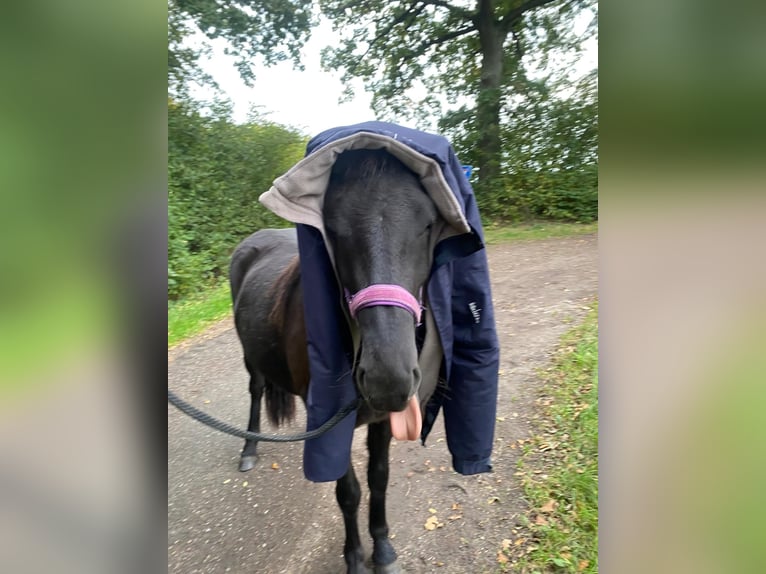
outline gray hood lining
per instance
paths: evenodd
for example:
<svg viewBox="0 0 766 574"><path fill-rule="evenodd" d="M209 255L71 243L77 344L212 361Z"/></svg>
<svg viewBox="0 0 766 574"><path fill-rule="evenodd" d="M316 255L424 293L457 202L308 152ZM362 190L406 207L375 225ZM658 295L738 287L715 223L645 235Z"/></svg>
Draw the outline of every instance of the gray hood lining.
<svg viewBox="0 0 766 574"><path fill-rule="evenodd" d="M399 159L416 174L435 205L446 225L438 227L438 237L432 238L434 243L451 236L471 232L470 227L456 198L446 181L439 165L436 161L420 153L392 137L368 132L359 132L329 143L297 163L287 172L275 180L272 187L260 196L259 201L271 211L291 222L309 225L319 229L327 243L322 216L324 198L332 168L338 155L344 151L359 149L384 149Z"/></svg>

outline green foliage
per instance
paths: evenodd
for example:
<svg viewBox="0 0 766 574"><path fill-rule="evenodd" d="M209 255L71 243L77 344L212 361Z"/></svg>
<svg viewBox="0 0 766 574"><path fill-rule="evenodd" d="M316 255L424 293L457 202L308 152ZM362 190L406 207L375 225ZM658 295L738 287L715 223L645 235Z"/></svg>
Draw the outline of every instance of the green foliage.
<svg viewBox="0 0 766 574"><path fill-rule="evenodd" d="M227 52L237 58L236 65L243 80L249 84L254 80L253 64L259 60L269 65L289 58L299 66L299 51L308 38L312 22L312 0L270 0L266 2L254 0L236 0L224 2L217 0L168 0L168 68L169 84L174 94L182 93L188 80L211 83L212 79L200 73L195 64L201 52L186 45L183 41L196 29L209 39L224 38L228 43Z"/></svg>
<svg viewBox="0 0 766 574"><path fill-rule="evenodd" d="M210 116L203 115L191 104L170 101L168 109L168 295L171 300L187 295L227 275L229 259L233 249L239 241L259 228L284 226L285 222L262 207L258 201L259 195L268 189L274 180L302 158L306 140L301 134L279 125L261 120L241 126L231 122L225 105L213 110Z"/></svg>

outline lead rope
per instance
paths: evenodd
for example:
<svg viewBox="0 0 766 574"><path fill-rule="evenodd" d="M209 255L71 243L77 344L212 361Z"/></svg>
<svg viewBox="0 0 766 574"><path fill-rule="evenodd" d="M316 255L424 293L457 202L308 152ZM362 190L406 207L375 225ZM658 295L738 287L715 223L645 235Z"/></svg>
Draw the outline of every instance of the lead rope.
<svg viewBox="0 0 766 574"><path fill-rule="evenodd" d="M168 388L168 402L187 415L201 423L227 434L249 440L268 442L296 442L309 440L322 435L334 427L361 405L362 399L358 398L346 405L322 425L316 429L293 435L279 435L256 433L239 429L229 424L219 420L193 406L180 398Z"/></svg>

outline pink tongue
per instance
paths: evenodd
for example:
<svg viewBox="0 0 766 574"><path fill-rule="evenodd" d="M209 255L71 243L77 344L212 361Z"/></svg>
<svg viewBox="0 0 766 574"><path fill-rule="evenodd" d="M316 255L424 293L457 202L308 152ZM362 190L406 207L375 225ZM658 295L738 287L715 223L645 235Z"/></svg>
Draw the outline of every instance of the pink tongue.
<svg viewBox="0 0 766 574"><path fill-rule="evenodd" d="M390 424L393 437L400 441L413 440L417 440L421 433L422 421L421 412L417 395L413 395L408 402L406 407L402 412L390 412Z"/></svg>

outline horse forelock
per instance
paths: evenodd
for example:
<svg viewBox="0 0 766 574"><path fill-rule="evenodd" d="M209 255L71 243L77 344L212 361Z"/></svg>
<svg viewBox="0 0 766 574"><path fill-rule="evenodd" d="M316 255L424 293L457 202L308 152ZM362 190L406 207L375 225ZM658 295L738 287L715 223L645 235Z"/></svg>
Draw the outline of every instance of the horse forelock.
<svg viewBox="0 0 766 574"><path fill-rule="evenodd" d="M417 183L417 177L414 172L396 157L384 150L359 149L346 151L339 155L332 169L331 177L334 183L343 182L356 184L361 183L365 184L384 182L391 180L400 180L403 176Z"/></svg>
<svg viewBox="0 0 766 574"><path fill-rule="evenodd" d="M364 228L371 229L375 227L373 218L386 214L388 220L386 224L401 222L405 224L412 219L412 215L420 213L425 209L431 210L426 204L432 203L416 174L396 157L381 149L373 150L361 149L346 151L339 155L333 168L328 188L328 196L325 201L325 216L335 220L339 218L343 221L365 221ZM332 206L332 212L328 213L327 205Z"/></svg>

